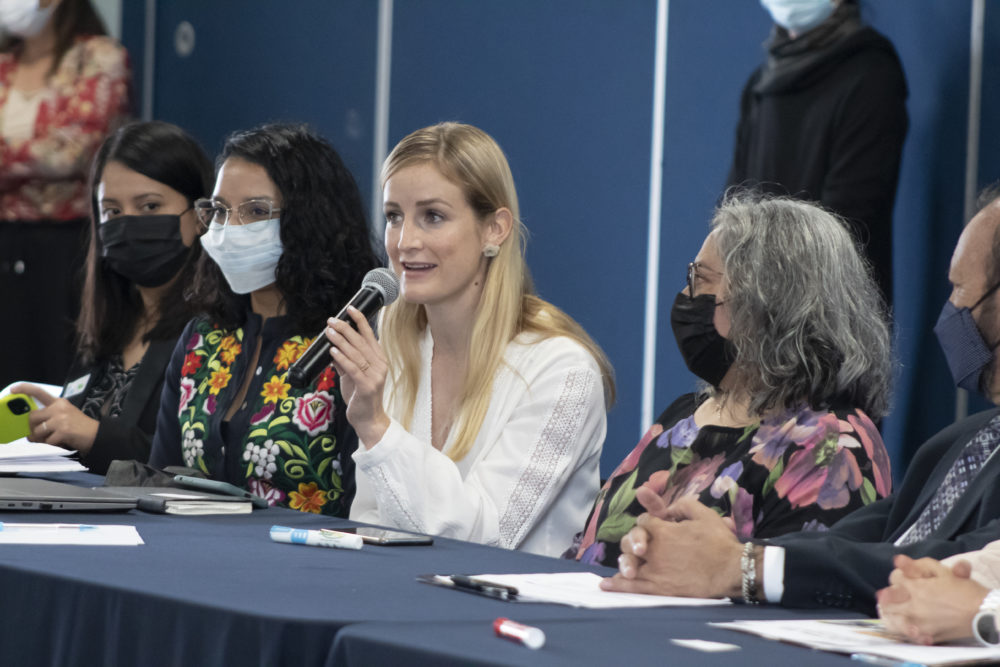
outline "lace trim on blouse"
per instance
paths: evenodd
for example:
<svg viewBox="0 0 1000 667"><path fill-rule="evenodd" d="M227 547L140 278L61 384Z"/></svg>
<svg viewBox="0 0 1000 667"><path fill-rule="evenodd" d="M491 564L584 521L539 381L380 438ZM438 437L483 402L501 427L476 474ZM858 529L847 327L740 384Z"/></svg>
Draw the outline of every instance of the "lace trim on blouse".
<svg viewBox="0 0 1000 667"><path fill-rule="evenodd" d="M550 486L559 462L572 447L574 439L579 436L579 426L584 423L583 412L587 406L595 379L593 373L586 370L574 370L567 375L562 392L554 406L537 443L531 452L529 462L515 485L513 493L499 522L500 543L512 548L521 542L541 502L549 501L543 495Z"/></svg>

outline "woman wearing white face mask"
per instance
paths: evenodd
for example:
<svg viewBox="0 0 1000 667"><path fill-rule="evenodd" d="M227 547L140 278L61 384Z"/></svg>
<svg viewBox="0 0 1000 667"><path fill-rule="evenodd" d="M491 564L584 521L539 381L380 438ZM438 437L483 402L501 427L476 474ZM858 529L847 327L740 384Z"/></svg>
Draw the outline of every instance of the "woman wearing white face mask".
<svg viewBox="0 0 1000 667"><path fill-rule="evenodd" d="M100 144L128 115L129 68L125 50L108 36L88 0L3 0L0 4L0 311L18 316L18 325L7 329L2 340L7 353L0 357L0 386L18 378L57 383L65 379L72 352L72 332L70 324L75 313L77 288L72 276L84 259L81 253L90 209L87 169ZM37 307L37 294L46 294L46 308Z"/></svg>
<svg viewBox="0 0 1000 667"><path fill-rule="evenodd" d="M886 301L892 303L892 217L902 149L908 123L905 105L907 88L900 61L891 43L875 30L862 24L857 0L760 0L776 24L766 44L767 60L752 74L743 90L733 159L727 185L748 186L769 193L818 202L849 221L872 266Z"/></svg>
<svg viewBox="0 0 1000 667"><path fill-rule="evenodd" d="M339 309L356 291L366 273L377 265L356 184L336 152L325 141L300 126L268 126L230 136L223 148L214 193L194 206L207 230L202 237L203 255L193 290L195 305L208 315L191 321L179 339L167 371L150 462L154 467L185 466L246 488L275 504L310 512L346 516L354 491L352 453L358 441L346 419L339 378L330 366L304 389L293 389L286 378L289 367L323 327L325 314Z"/></svg>

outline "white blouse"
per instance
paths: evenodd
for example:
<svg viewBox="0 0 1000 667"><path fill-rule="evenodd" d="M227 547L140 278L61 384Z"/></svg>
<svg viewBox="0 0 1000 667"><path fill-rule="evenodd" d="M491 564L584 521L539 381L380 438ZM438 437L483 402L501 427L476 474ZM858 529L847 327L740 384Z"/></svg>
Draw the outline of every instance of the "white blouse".
<svg viewBox="0 0 1000 667"><path fill-rule="evenodd" d="M523 334L508 345L504 360L494 381L491 401L478 436L468 454L456 463L431 445L431 363L434 345L428 327L421 341L421 372L411 430L407 431L397 420L403 409L393 403L391 380L385 385L386 410L393 421L381 440L371 449L358 448L353 457L357 465L357 490L349 517L359 521L553 556L560 556L583 526L599 487L599 460L607 426L602 377L593 356L577 342L564 337L541 339L536 335Z"/></svg>

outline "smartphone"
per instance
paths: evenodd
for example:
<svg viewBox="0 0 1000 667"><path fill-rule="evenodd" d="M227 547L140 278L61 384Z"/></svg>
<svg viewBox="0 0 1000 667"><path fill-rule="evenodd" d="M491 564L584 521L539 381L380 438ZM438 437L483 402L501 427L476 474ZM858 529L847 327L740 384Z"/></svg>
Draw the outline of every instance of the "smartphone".
<svg viewBox="0 0 1000 667"><path fill-rule="evenodd" d="M188 488L248 499L256 509L265 509L269 506L267 500L256 495L247 490L226 482L184 475L177 475L173 477L174 482Z"/></svg>
<svg viewBox="0 0 1000 667"><path fill-rule="evenodd" d="M30 397L24 394L9 394L0 398L0 443L6 443L30 435L29 415L30 411L37 408L35 401Z"/></svg>
<svg viewBox="0 0 1000 667"><path fill-rule="evenodd" d="M385 546L410 546L433 545L433 538L427 535L372 527L359 527L336 529L341 532L355 533L361 536L364 543Z"/></svg>

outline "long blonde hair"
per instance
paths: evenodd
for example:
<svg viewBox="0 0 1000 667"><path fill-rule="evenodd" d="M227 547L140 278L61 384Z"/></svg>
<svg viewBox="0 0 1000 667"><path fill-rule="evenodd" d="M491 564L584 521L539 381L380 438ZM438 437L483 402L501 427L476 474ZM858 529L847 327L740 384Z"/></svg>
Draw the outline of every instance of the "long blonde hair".
<svg viewBox="0 0 1000 667"><path fill-rule="evenodd" d="M605 354L578 323L558 308L534 295L532 282L524 257L526 231L520 218L517 196L508 162L500 147L488 134L473 126L449 122L417 130L400 141L386 159L381 174L382 187L399 169L430 162L450 181L462 189L470 206L483 224L500 208L509 208L513 219L512 230L488 266L481 298L475 313L459 406L454 421L458 429L446 454L457 462L467 455L478 434L490 404L494 378L503 360L507 345L521 332L532 332L543 338L565 336L579 343L592 355L602 372L606 405L613 405L615 392L612 367ZM381 341L389 360L389 372L395 387L394 401L402 408L402 424L409 429L413 418L421 364L419 345L420 334L428 324L424 306L400 299L387 308L382 324Z"/></svg>

